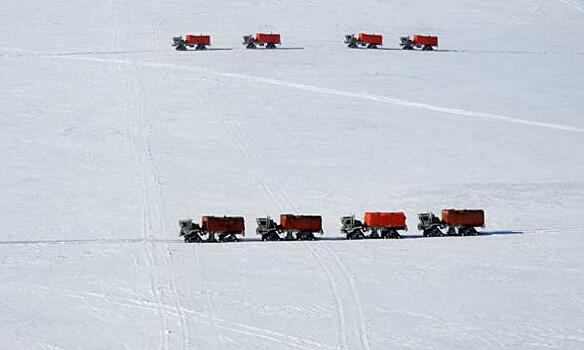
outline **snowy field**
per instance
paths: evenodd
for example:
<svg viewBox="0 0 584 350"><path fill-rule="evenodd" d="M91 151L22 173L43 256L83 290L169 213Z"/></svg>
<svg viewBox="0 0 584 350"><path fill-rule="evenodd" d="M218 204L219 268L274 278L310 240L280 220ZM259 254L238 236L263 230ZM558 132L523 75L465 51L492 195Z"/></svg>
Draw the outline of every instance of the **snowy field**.
<svg viewBox="0 0 584 350"><path fill-rule="evenodd" d="M21 0L0 3L0 261L0 349L579 349L584 348L584 20L584 0L450 1L186 1L45 1ZM449 208L484 208L488 227L480 237L422 239L416 229L416 212ZM369 210L405 210L410 230L406 240L340 241L339 217ZM187 245L178 240L178 219L206 215L245 215L248 235L246 242L217 245ZM254 234L256 217L284 213L323 214L325 234L321 241L261 243ZM213 51L176 53L170 46L172 37L192 32L213 34ZM243 49L240 36L258 31L281 32L283 48L271 51ZM396 51L400 35L438 34L440 52ZM343 44L344 35L361 31L384 33L383 50L348 50Z"/></svg>

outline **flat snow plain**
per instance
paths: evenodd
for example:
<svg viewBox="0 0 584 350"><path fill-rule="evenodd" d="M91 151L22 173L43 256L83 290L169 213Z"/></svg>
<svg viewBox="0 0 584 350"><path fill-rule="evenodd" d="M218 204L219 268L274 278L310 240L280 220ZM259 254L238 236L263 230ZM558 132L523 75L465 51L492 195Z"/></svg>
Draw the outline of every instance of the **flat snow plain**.
<svg viewBox="0 0 584 350"><path fill-rule="evenodd" d="M324 1L49 1L25 0L0 4L0 161L0 347L4 349L497 349L579 349L584 347L584 71L584 2L580 0L545 1ZM404 240L348 242L338 239L339 217L368 210L406 210L410 231ZM417 212L448 207L486 209L488 226L480 237L422 239L415 230ZM186 245L177 239L177 219L205 214L245 215L249 239L238 244ZM326 233L322 241L263 243L254 238L255 217L284 212L323 214ZM212 33L214 50L203 52L175 52L170 47L172 37L190 32ZM441 52L407 52L396 50L399 36L419 33L439 34ZM242 49L241 35L257 31L282 32L283 48L271 51ZM348 50L342 43L344 34L361 31L384 33L383 50Z"/></svg>

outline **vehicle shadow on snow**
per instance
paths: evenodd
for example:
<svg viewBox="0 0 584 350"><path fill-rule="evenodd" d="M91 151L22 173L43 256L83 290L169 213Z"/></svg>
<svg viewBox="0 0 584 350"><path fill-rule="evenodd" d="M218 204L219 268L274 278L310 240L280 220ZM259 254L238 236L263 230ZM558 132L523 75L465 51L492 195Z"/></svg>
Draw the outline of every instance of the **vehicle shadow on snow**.
<svg viewBox="0 0 584 350"><path fill-rule="evenodd" d="M235 49L233 48L226 48L228 47L222 48L219 47L215 48L209 48L198 50L194 49L182 50L176 50L174 51L183 52L200 52L219 51L232 51Z"/></svg>
<svg viewBox="0 0 584 350"><path fill-rule="evenodd" d="M402 48L396 47L381 47L373 48L359 47L357 48L352 48L350 49L357 50L371 50L376 51L374 50L383 51L390 51L411 52L430 52L428 53L435 52L460 52L459 50L447 49L437 49L426 51L418 49L414 50L406 50Z"/></svg>
<svg viewBox="0 0 584 350"><path fill-rule="evenodd" d="M45 244L66 245L71 244L112 244L135 243L151 242L152 243L176 243L183 244L183 239L154 239L132 238L104 238L102 239L59 239L49 240L10 240L0 241L0 245ZM503 235L512 235L525 234L521 231L503 230L497 231L487 231L479 232L478 237L482 236ZM330 236L328 237L316 237L315 241L351 241L343 236ZM261 238L250 237L240 238L237 242L224 242L221 244L230 243L245 243L264 242ZM419 235L401 235L400 239L421 239L432 238L455 237L464 238L460 236L426 237ZM295 240L279 240L281 241L266 242L264 243L293 242L299 242ZM367 241L382 240L384 239L364 239L361 241ZM208 244L217 243L215 242L204 242Z"/></svg>
<svg viewBox="0 0 584 350"><path fill-rule="evenodd" d="M304 50L304 47L279 47L275 50Z"/></svg>
<svg viewBox="0 0 584 350"><path fill-rule="evenodd" d="M278 51L297 50L303 50L306 48L302 47L278 47L274 49L259 48L251 49L246 49L246 51L272 51L276 52Z"/></svg>
<svg viewBox="0 0 584 350"><path fill-rule="evenodd" d="M525 233L521 231L501 230L499 231L489 231L479 232L479 236L502 235L510 235L523 234Z"/></svg>
<svg viewBox="0 0 584 350"><path fill-rule="evenodd" d="M477 236L474 236L475 237L497 235L510 235L525 234L521 231L503 230L498 231L487 231L479 232ZM386 239L370 239L354 240L350 240L343 236L329 236L327 237L316 237L315 241L374 241L378 240L383 241ZM399 239L423 239L434 238L455 237L459 238L470 237L474 237L472 236L467 236L447 235L440 237L426 237L420 234L410 234L408 235L401 235ZM237 243L246 242L264 242L259 238L246 238L240 239ZM281 240L279 241L273 241L274 243L279 242L299 242L295 240ZM309 240L304 242L310 242ZM391 240L396 240L394 239L388 239Z"/></svg>

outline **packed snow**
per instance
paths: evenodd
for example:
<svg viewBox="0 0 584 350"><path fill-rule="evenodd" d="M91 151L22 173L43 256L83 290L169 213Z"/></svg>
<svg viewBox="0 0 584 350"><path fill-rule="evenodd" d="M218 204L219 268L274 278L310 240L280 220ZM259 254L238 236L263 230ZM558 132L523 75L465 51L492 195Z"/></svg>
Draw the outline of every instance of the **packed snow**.
<svg viewBox="0 0 584 350"><path fill-rule="evenodd" d="M0 171L0 349L577 349L584 348L584 83L584 4L583 0L403 1L198 1L176 0L50 1L26 0L0 3ZM404 210L410 230L402 240L342 241L338 218L370 210ZM415 214L444 208L484 208L487 224L478 237L421 238ZM248 232L243 242L224 244L184 244L178 237L178 219L208 215L244 215ZM325 234L316 242L261 242L255 234L255 217L288 213L323 215ZM210 51L177 52L171 48L172 37L192 33L210 33L213 41ZM441 47L435 52L399 51L399 37L418 33L439 35ZM258 31L281 33L283 42L277 50L244 50L240 37ZM385 34L380 50L351 50L343 44L344 35L363 31Z"/></svg>

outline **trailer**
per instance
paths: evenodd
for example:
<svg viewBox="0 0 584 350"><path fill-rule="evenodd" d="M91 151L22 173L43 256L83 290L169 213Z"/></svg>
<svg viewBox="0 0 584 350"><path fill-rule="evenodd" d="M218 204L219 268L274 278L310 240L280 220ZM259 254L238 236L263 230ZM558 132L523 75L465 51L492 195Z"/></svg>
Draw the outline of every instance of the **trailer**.
<svg viewBox="0 0 584 350"><path fill-rule="evenodd" d="M368 48L373 49L377 48L378 46L382 46L383 40L383 36L379 34L372 34L361 32L356 35L354 34L349 34L345 35L345 44L347 44L349 48L357 48L360 46Z"/></svg>
<svg viewBox="0 0 584 350"><path fill-rule="evenodd" d="M423 232L423 236L435 236L454 235L463 236L478 235L477 227L485 227L484 210L470 210L466 209L462 210L452 209L444 209L441 213L441 219L431 212L418 214L419 222L418 229ZM441 230L446 228L446 234Z"/></svg>
<svg viewBox="0 0 584 350"><path fill-rule="evenodd" d="M243 35L243 45L248 49L255 49L259 46L264 47L264 45L266 49L277 49L276 45L281 45L281 35L276 33L254 33L256 34Z"/></svg>
<svg viewBox="0 0 584 350"><path fill-rule="evenodd" d="M429 35L422 35L416 34L418 35L414 35L412 40L409 36L401 37L400 40L400 44L404 50L412 50L415 48L420 48L424 51L430 51L434 50L434 48L438 46L438 37Z"/></svg>
<svg viewBox="0 0 584 350"><path fill-rule="evenodd" d="M173 42L172 46L179 51L186 51L188 47L193 47L197 50L206 50L207 46L211 46L211 39L210 35L199 35L187 34L184 38L180 36L176 37L173 37Z"/></svg>
<svg viewBox="0 0 584 350"><path fill-rule="evenodd" d="M221 217L217 216L203 216L201 220L201 226L190 219L179 220L180 230L180 235L186 243L215 242L233 242L238 240L238 235L245 236L245 226L243 217L229 217L225 216Z"/></svg>
<svg viewBox="0 0 584 350"><path fill-rule="evenodd" d="M348 239L383 238L387 239L392 238L401 238L401 237L398 231L403 230L407 231L406 218L405 213L401 212L365 212L363 221L356 219L355 215L351 216L346 216L341 218L341 233L345 234Z"/></svg>
<svg viewBox="0 0 584 350"><path fill-rule="evenodd" d="M269 216L256 219L257 226L256 233L261 236L263 241L294 240L314 240L316 234L322 234L322 217L313 215L304 215L282 214L280 217L280 223L278 224L272 219Z"/></svg>

